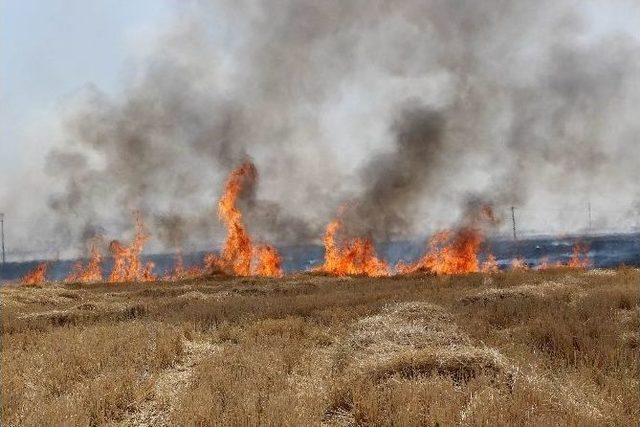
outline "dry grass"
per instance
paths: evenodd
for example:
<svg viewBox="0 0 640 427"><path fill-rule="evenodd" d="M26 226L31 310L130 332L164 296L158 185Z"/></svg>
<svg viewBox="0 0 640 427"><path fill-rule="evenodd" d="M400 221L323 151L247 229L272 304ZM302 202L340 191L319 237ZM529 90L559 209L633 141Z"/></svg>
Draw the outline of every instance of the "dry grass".
<svg viewBox="0 0 640 427"><path fill-rule="evenodd" d="M597 273L565 270L451 277L341 278L302 274L281 279L217 278L179 282L111 285L49 285L39 288L5 287L0 290L2 317L2 425L431 425L438 424L557 425L637 425L640 420L639 340L640 320L640 270L622 269Z"/></svg>
<svg viewBox="0 0 640 427"><path fill-rule="evenodd" d="M74 327L60 327L46 334L30 331L4 336L2 350L2 396L3 424L8 425L95 425L118 419L149 396L155 374L170 365L182 353L182 343L174 328L157 322L133 322L126 324L113 324L93 325L82 328Z"/></svg>

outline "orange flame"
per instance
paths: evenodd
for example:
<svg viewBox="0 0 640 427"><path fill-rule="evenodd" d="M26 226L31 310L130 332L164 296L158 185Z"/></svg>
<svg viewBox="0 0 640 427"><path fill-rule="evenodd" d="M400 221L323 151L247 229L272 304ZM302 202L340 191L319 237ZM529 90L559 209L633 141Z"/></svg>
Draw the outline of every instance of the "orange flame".
<svg viewBox="0 0 640 427"><path fill-rule="evenodd" d="M145 244L150 236L145 232L143 222L139 214L136 214L136 234L134 239L130 246L125 246L115 239L110 243L109 248L114 260L114 264L110 275L108 281L112 283L119 282L146 281L152 281L157 279L153 272L154 264L150 262L143 266L139 257Z"/></svg>
<svg viewBox="0 0 640 427"><path fill-rule="evenodd" d="M232 172L227 181L223 195L218 204L218 214L220 219L226 224L228 232L222 253L222 269L241 276L246 276L250 274L251 270L252 246L251 240L242 220L242 215L240 211L236 206L237 200L245 182L250 185L254 182L257 176L257 172L254 165L250 162L246 162Z"/></svg>
<svg viewBox="0 0 640 427"><path fill-rule="evenodd" d="M481 271L484 273L497 273L500 271L498 265L497 261L494 255L493 254L489 254L484 262L481 267Z"/></svg>
<svg viewBox="0 0 640 427"><path fill-rule="evenodd" d="M90 253L90 258L87 266L83 266L82 261L77 261L74 265L70 274L66 277L65 281L71 283L93 283L102 281L103 277L101 267L102 256L96 244L92 242Z"/></svg>
<svg viewBox="0 0 640 427"><path fill-rule="evenodd" d="M573 247L573 251L572 256L567 264L568 268L586 268L590 267L591 263L588 254L589 249L587 245L577 242Z"/></svg>
<svg viewBox="0 0 640 427"><path fill-rule="evenodd" d="M549 258L550 257L546 256L542 258L541 258L539 264L537 268L539 270L544 270L548 269L562 266L563 265L559 262L555 263L551 263L549 262Z"/></svg>
<svg viewBox="0 0 640 427"><path fill-rule="evenodd" d="M543 270L555 268L589 268L591 265L591 261L588 255L589 247L586 245L579 242L574 244L571 257L567 263L563 263L559 261L555 263L549 263L547 257L543 258L537 270Z"/></svg>
<svg viewBox="0 0 640 427"><path fill-rule="evenodd" d="M428 251L423 257L414 263L406 264L401 262L397 266L398 272L402 274L411 274L421 272L425 272L438 275L451 274L462 274L476 272L480 271L478 256L479 250L484 238L480 231L471 227L464 227L454 232L448 231L444 231L437 233L430 239ZM487 264L487 268L491 267Z"/></svg>
<svg viewBox="0 0 640 427"><path fill-rule="evenodd" d="M281 259L276 249L269 245L259 245L256 249L257 264L252 273L259 276L280 277L283 275L281 265Z"/></svg>
<svg viewBox="0 0 640 427"><path fill-rule="evenodd" d="M242 276L254 275L278 277L282 275L280 256L275 248L267 245L254 247L242 219L242 214L237 205L239 195L245 185L252 185L257 178L257 171L252 162L245 162L233 171L227 180L223 194L218 204L218 216L225 224L227 228L227 235L222 252L220 256L209 254L204 261L208 271L221 271L227 274Z"/></svg>
<svg viewBox="0 0 640 427"><path fill-rule="evenodd" d="M172 272L164 275L162 280L173 281L182 280L194 278L199 277L204 275L205 273L204 269L198 266L185 267L183 259L181 252L178 252L175 257L174 266Z"/></svg>
<svg viewBox="0 0 640 427"><path fill-rule="evenodd" d="M20 280L23 285L36 285L44 283L46 279L46 275L48 264L46 263L39 263L34 269L29 272Z"/></svg>
<svg viewBox="0 0 640 427"><path fill-rule="evenodd" d="M511 269L515 271L525 271L529 269L529 268L524 258L518 257L519 258L514 258L511 262Z"/></svg>
<svg viewBox="0 0 640 427"><path fill-rule="evenodd" d="M374 277L386 276L389 275L389 267L386 262L378 258L375 249L373 242L369 239L361 238L355 238L340 245L336 242L336 235L342 226L340 219L336 219L331 222L327 226L324 239L325 253L325 260L323 265L317 270L327 273L340 276L349 275L364 275Z"/></svg>

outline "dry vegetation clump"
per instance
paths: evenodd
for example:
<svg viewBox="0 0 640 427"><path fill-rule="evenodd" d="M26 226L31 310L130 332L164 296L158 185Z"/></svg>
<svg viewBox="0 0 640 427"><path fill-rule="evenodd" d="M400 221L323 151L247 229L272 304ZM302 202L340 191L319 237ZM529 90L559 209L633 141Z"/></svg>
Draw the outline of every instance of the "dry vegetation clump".
<svg viewBox="0 0 640 427"><path fill-rule="evenodd" d="M461 347L446 347L438 349L425 349L402 352L370 368L366 375L375 381L380 381L395 376L406 378L416 378L422 376L443 376L452 378L456 384L463 384L483 373L498 377L509 373L507 384L511 385L512 377L511 369L502 355L494 349L482 348L471 346L463 346Z"/></svg>
<svg viewBox="0 0 640 427"><path fill-rule="evenodd" d="M75 327L62 327L43 335L37 332L28 331L3 337L2 356L2 393L3 425L95 425L118 419L148 397L153 383L155 374L170 365L182 353L182 341L173 327L156 322L132 322L126 324L94 325L81 328Z"/></svg>
<svg viewBox="0 0 640 427"><path fill-rule="evenodd" d="M175 408L174 404L181 399L186 388L192 380L194 366L199 365L203 359L217 351L218 347L210 342L196 340L192 341L185 341L183 355L175 364L157 374L151 398L137 406L135 411L129 412L119 424L124 425L147 426L169 425L170 420Z"/></svg>
<svg viewBox="0 0 640 427"><path fill-rule="evenodd" d="M378 408L374 411L370 410L372 402L362 400L363 394L376 401L385 399L389 384L400 382L421 381L434 377L448 380L453 387L465 386L470 380L484 375L493 386L512 388L515 370L496 349L473 345L469 337L459 330L452 316L442 307L430 303L418 302L392 304L384 308L379 315L367 317L357 322L350 334L337 349L334 366L335 373L331 393L331 405L326 414L326 421L339 423L346 417L356 424L393 424L410 422L404 415ZM410 424L420 424L420 417L412 420Z"/></svg>
<svg viewBox="0 0 640 427"><path fill-rule="evenodd" d="M634 312L638 309L640 276L636 270L620 269L614 276L586 274L572 276L563 275L560 281L580 286L577 292L568 295L560 293L540 299L508 299L470 304L466 300L462 313L468 320L461 325L475 325L467 331L488 343L507 350L515 359L520 360L521 374L514 390L514 396L508 403L537 409L529 419L552 424L604 424L623 425L637 423L639 391L638 370L638 352L629 336L637 336L638 329L630 314L628 323L620 321L622 312Z"/></svg>
<svg viewBox="0 0 640 427"><path fill-rule="evenodd" d="M0 307L3 310L19 310L24 311L30 308L41 307L59 307L64 306L82 298L83 292L77 291L73 291L58 287L44 287L26 286L21 288L19 292L12 292L10 298L4 298L7 291L3 292L3 298L0 298Z"/></svg>
<svg viewBox="0 0 640 427"><path fill-rule="evenodd" d="M263 319L243 325L223 325L215 331L214 335L222 350L204 361L194 372L192 384L180 398L173 420L175 425L316 425L324 409L324 383L329 373L328 352L326 348L332 345L332 338L319 327L298 317L287 317L282 319Z"/></svg>
<svg viewBox="0 0 640 427"><path fill-rule="evenodd" d="M535 298L542 299L561 296L565 297L579 292L579 287L574 284L561 283L548 281L538 284L526 284L504 288L491 288L480 291L474 291L464 297L460 298L460 302L466 304L472 304L483 303L481 304L494 303L506 299L523 299L523 300Z"/></svg>
<svg viewBox="0 0 640 427"><path fill-rule="evenodd" d="M147 310L145 304L135 303L126 304L124 303L84 303L64 309L57 309L35 312L30 312L17 316L10 322L6 322L2 325L5 333L13 333L25 330L48 330L61 326L93 323L103 320L110 322L126 321L142 317Z"/></svg>
<svg viewBox="0 0 640 427"><path fill-rule="evenodd" d="M637 425L640 421L640 298L640 270L623 268L596 273L576 270L520 271L483 275L364 278L302 274L279 279L218 277L170 282L107 284L56 284L39 287L0 287L2 314L2 425L436 425Z"/></svg>

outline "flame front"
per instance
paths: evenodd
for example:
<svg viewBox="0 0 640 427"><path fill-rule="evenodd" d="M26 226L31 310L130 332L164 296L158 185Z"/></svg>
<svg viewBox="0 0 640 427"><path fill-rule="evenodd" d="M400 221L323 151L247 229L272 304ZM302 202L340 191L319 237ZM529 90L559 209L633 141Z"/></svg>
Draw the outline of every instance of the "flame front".
<svg viewBox="0 0 640 427"><path fill-rule="evenodd" d="M459 228L437 232L429 241L425 254L413 263L399 262L393 269L377 255L373 241L369 238L359 237L339 240L338 236L343 226L341 214L327 225L324 236L325 262L314 270L337 276L356 275L375 277L403 274L425 273L439 275L452 275L478 272L495 273L501 271L496 258L489 252L481 265L478 255L485 239L484 233L486 225L495 225L497 221L490 206L486 205L467 213ZM244 223L242 213L237 204L245 187L254 185L257 179L257 171L253 163L247 161L232 171L226 181L223 193L218 203L218 216L228 230L222 250L219 255L212 253L205 255L204 265L185 267L181 253L177 253L173 270L163 276L162 280L181 280L205 276L214 273L221 273L238 276L255 276L283 277L282 261L277 249L271 245L254 243ZM140 215L136 212L134 240L128 246L116 240L110 241L109 250L113 258L113 267L107 279L109 283L154 281L159 279L154 272L154 262L141 263L140 256L149 237ZM102 256L95 241L91 246L89 260L85 267L81 260L75 263L71 272L66 278L65 282L91 283L103 281ZM572 257L565 263L559 262L551 264L544 258L537 268L541 270L554 267L575 268L587 268L591 266L587 246L577 242L573 248ZM26 285L40 284L46 281L47 263L41 263L20 280ZM511 270L527 270L529 267L523 258L516 258L511 263Z"/></svg>
<svg viewBox="0 0 640 427"><path fill-rule="evenodd" d="M282 276L281 262L279 253L274 247L267 245L259 245L254 248L251 238L242 220L242 214L237 205L238 198L245 185L253 185L257 177L256 167L250 162L246 162L232 171L226 182L223 194L218 204L218 216L227 228L227 235L222 252L220 256L211 254L206 257L205 262L207 269L212 272L221 271L227 274L242 276L254 275L276 277Z"/></svg>
<svg viewBox="0 0 640 427"><path fill-rule="evenodd" d="M389 275L389 267L386 262L378 258L375 249L373 242L369 239L361 238L355 238L348 241L341 245L336 242L336 235L342 226L340 219L336 219L331 222L327 226L324 238L325 254L325 259L324 263L318 270L326 273L340 276L349 275L362 275L374 277L385 276Z"/></svg>
<svg viewBox="0 0 640 427"><path fill-rule="evenodd" d="M429 248L424 256L412 264L399 263L396 270L402 274L412 274L420 272L425 272L438 275L471 273L480 271L478 253L484 238L481 232L474 228L464 227L454 232L450 231L442 231L435 234L429 242ZM487 264L487 268L493 268Z"/></svg>
<svg viewBox="0 0 640 427"><path fill-rule="evenodd" d="M46 275L48 264L46 263L39 263L34 269L29 272L20 280L23 285L36 285L44 283L46 279Z"/></svg>

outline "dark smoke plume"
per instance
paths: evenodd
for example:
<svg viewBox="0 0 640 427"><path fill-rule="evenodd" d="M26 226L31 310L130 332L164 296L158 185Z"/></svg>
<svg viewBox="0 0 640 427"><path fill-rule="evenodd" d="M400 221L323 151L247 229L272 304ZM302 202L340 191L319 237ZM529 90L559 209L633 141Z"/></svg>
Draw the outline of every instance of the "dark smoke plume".
<svg viewBox="0 0 640 427"><path fill-rule="evenodd" d="M617 203L632 205L640 181L637 106L640 96L640 52L638 40L613 30L601 35L592 32L585 15L573 0L531 2L406 0L306 1L200 1L183 7L145 62L138 64L121 94L108 95L90 86L83 91L67 114L65 140L50 153L47 170L54 179L49 206L56 219L55 230L70 241L79 240L92 228L119 230L130 227L131 209L139 209L152 223L147 226L165 246L208 245L222 234L214 207L227 172L248 155L255 161L261 179L255 194L244 201L249 229L262 238L278 242L300 242L319 238L323 227L345 201L348 230L386 239L422 233L462 220L469 193L492 202L497 211L512 205L529 207L583 204L587 199L606 207L613 193Z"/></svg>
<svg viewBox="0 0 640 427"><path fill-rule="evenodd" d="M391 128L395 141L392 151L374 156L363 169L360 174L365 190L357 199L352 209L347 209L345 222L351 233L372 235L383 238L402 236L410 227L410 221L414 219L414 205L437 180L431 175L439 172L440 157L444 151L443 140L445 129L445 120L442 113L425 106L405 106Z"/></svg>

